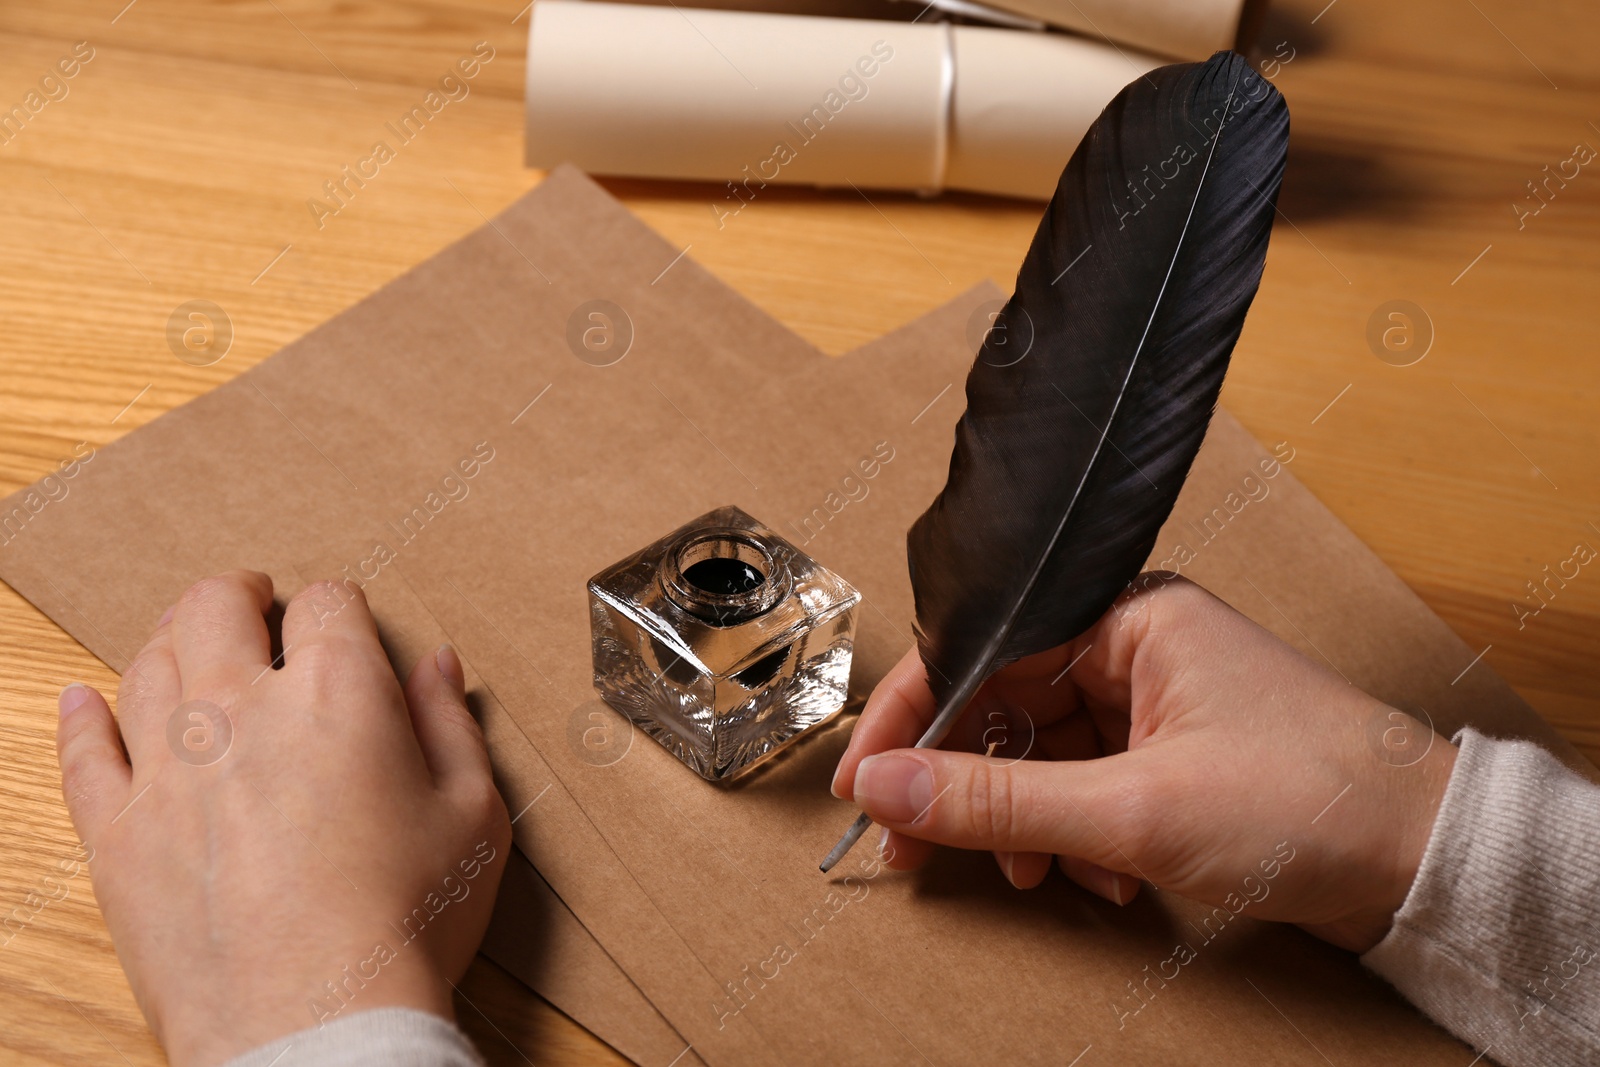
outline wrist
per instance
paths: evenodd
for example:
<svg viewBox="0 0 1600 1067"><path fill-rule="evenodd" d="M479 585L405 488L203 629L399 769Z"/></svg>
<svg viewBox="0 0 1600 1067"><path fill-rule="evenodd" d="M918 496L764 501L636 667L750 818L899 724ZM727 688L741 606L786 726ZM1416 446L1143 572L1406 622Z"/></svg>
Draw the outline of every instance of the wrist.
<svg viewBox="0 0 1600 1067"><path fill-rule="evenodd" d="M189 1002L159 1021L155 1029L172 1067L217 1067L266 1044L306 1030L322 1028L365 1011L382 1008L406 1008L438 1016L448 1022L455 1022L450 982L424 964L402 967L398 962L385 967L380 977L362 984L346 975L332 974L334 981L299 997L284 996L281 975L265 974L261 986L227 992L225 1001ZM310 983L292 983L311 990Z"/></svg>
<svg viewBox="0 0 1600 1067"><path fill-rule="evenodd" d="M1363 880L1367 890L1358 894L1360 905L1334 922L1318 924L1300 924L1308 933L1361 955L1382 941L1392 928L1394 917L1406 901L1415 882L1455 766L1457 750L1446 738L1435 733L1427 753L1414 763L1404 766L1383 765L1370 772L1368 786L1382 801L1368 814L1374 830L1371 842L1361 848L1378 862Z"/></svg>

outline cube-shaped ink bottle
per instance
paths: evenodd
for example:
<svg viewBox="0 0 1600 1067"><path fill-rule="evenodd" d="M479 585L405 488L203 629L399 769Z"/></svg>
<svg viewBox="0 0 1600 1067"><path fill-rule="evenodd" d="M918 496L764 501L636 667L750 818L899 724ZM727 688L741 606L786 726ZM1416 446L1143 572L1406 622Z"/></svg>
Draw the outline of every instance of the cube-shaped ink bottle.
<svg viewBox="0 0 1600 1067"><path fill-rule="evenodd" d="M596 575L588 582L595 687L604 700L704 778L723 782L745 773L840 711L846 700L859 592L737 507L724 507L703 515Z"/></svg>

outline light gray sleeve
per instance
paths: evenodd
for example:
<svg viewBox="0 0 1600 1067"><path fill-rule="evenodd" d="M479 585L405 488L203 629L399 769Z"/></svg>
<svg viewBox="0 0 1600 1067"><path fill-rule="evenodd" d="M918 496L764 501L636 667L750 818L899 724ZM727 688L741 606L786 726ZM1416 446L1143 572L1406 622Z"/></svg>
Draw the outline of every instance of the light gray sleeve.
<svg viewBox="0 0 1600 1067"><path fill-rule="evenodd" d="M433 1014L405 1008L380 1008L356 1013L318 1027L309 1028L273 1041L227 1062L223 1067L483 1067L483 1061L467 1038L450 1022Z"/></svg>
<svg viewBox="0 0 1600 1067"><path fill-rule="evenodd" d="M1543 748L1528 742L1493 740L1466 728L1458 737L1459 755L1415 882L1386 938L1361 960L1443 1027L1506 1067L1576 1067L1600 1063L1600 789L1561 764Z"/></svg>

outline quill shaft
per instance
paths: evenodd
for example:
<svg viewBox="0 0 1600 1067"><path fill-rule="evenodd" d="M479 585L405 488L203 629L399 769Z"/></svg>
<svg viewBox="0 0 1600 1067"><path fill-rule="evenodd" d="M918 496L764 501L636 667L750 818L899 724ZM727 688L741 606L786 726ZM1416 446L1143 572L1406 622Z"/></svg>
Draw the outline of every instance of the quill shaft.
<svg viewBox="0 0 1600 1067"><path fill-rule="evenodd" d="M826 873L853 848L867 829L872 825L872 821L868 815L861 813L847 831L831 850L819 866L821 872Z"/></svg>

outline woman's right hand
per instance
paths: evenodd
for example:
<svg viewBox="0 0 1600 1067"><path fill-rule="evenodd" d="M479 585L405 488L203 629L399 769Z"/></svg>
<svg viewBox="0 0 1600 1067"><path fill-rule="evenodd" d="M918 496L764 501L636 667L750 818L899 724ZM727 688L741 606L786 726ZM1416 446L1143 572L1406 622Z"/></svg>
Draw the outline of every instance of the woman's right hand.
<svg viewBox="0 0 1600 1067"><path fill-rule="evenodd" d="M1360 691L1192 583L1174 575L1146 575L1092 629L1067 644L1010 665L986 682L941 750L912 749L936 710L921 660L913 647L870 697L834 778L834 793L855 802L883 827L892 867L915 867L936 844L993 851L1013 885L1030 888L1043 880L1053 855L1072 880L1119 905L1131 899L1142 879L1199 901L1298 925L1334 944L1362 953L1382 939L1414 880L1454 763L1455 749L1430 729Z"/></svg>

